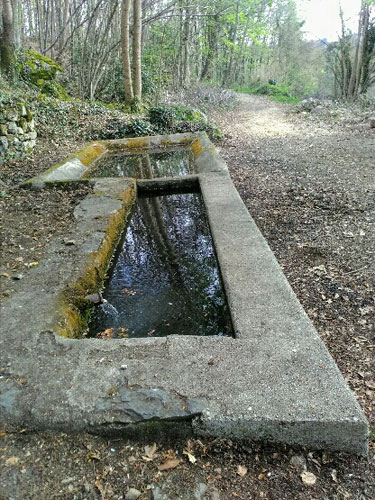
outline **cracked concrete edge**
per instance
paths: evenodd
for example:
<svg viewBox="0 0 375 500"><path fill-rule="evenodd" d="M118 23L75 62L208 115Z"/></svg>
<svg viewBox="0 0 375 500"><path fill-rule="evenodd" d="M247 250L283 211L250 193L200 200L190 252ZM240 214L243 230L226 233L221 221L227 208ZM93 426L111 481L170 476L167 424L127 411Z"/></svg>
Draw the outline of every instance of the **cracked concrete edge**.
<svg viewBox="0 0 375 500"><path fill-rule="evenodd" d="M211 414L204 412L201 418L193 421L193 428L197 435L213 437L228 437L232 439L274 443L287 443L292 446L303 447L307 446L311 449L341 451L363 456L367 456L368 450L367 430L366 422L346 419L323 420L299 421L295 419L289 421L263 418L253 419L246 416L238 417L231 417Z"/></svg>

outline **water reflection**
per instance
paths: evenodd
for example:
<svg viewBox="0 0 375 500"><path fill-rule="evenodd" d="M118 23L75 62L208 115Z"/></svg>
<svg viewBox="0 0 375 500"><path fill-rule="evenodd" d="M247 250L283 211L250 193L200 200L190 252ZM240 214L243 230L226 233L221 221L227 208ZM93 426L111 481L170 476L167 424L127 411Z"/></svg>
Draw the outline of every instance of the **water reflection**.
<svg viewBox="0 0 375 500"><path fill-rule="evenodd" d="M112 154L106 156L98 162L94 170L90 171L90 175L94 177L123 177L148 178L173 177L187 175L192 173L193 159L192 151L188 149L177 150L148 154Z"/></svg>
<svg viewBox="0 0 375 500"><path fill-rule="evenodd" d="M91 337L105 331L104 337L132 337L165 336L171 334L198 335L231 335L231 322L221 283L216 257L214 253L209 227L204 212L204 205L200 194L178 194L172 195L139 199L133 216L117 259L111 271L111 275L104 295L107 300L119 313L115 321L98 307L91 325ZM148 167L143 158L138 167L145 171Z"/></svg>

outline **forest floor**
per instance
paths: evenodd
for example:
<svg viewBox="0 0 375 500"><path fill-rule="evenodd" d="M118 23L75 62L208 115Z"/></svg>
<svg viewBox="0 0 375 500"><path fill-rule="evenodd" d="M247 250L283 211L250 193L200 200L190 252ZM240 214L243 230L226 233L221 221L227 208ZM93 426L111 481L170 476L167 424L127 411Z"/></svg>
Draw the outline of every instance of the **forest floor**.
<svg viewBox="0 0 375 500"><path fill-rule="evenodd" d="M134 498L159 500L196 499L267 499L362 500L375 498L375 382L374 378L375 216L374 182L375 176L375 130L345 110L323 108L312 113L295 113L295 108L260 97L242 95L239 109L217 113L214 118L225 133L219 150L227 162L234 182L241 196L272 249L301 302L355 394L372 426L369 458L360 458L338 453L328 453L222 440L196 440L173 442L157 442L154 448L116 438L110 439L86 434L77 436L48 432L22 432L9 434L0 430L0 499L109 499ZM71 222L73 207L86 190L61 193L57 191L37 192L18 190L16 184L53 164L79 145L79 141L57 136L54 140L57 150L51 153L51 140L40 138L38 147L29 158L6 165L0 178L8 180L4 197L0 199L4 216L1 230L3 235L1 268L4 299L9 300L30 264L43 258L43 249L52 237L63 237ZM158 468L165 458L180 459L175 468L163 471Z"/></svg>

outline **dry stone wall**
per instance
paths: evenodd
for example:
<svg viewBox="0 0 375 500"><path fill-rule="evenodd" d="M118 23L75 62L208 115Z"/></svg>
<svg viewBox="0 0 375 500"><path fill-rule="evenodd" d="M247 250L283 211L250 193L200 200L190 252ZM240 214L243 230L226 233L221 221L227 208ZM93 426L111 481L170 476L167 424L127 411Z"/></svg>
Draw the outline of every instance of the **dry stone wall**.
<svg viewBox="0 0 375 500"><path fill-rule="evenodd" d="M24 154L32 151L36 143L37 134L35 130L35 123L31 112L29 108L26 104L21 102L13 103L0 102L0 165L9 159L16 158Z"/></svg>

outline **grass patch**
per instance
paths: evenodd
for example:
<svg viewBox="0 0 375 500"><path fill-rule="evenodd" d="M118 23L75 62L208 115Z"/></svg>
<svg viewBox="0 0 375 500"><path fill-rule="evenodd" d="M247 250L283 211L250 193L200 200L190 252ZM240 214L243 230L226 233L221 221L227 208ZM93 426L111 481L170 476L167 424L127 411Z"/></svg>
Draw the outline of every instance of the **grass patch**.
<svg viewBox="0 0 375 500"><path fill-rule="evenodd" d="M252 95L264 95L275 101L294 104L300 102L300 99L296 97L290 95L289 90L286 86L279 86L270 84L266 84L259 87L239 87L233 88L234 91Z"/></svg>
<svg viewBox="0 0 375 500"><path fill-rule="evenodd" d="M295 104L300 102L300 99L296 97L282 96L276 95L272 96L273 95L269 96L272 100L280 102L289 103Z"/></svg>

